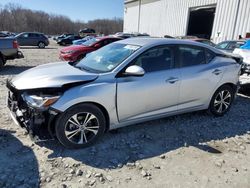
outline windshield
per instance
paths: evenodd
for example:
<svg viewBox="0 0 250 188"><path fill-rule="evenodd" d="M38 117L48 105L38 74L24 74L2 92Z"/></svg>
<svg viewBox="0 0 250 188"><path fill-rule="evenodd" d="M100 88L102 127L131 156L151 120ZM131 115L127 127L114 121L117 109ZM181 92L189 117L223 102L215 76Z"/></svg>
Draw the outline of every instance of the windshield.
<svg viewBox="0 0 250 188"><path fill-rule="evenodd" d="M99 41L101 40L98 38L94 38L92 39L91 39L83 43L84 46L90 46Z"/></svg>
<svg viewBox="0 0 250 188"><path fill-rule="evenodd" d="M111 44L106 46L100 49L89 54L75 66L89 71L100 72L110 72L132 54L137 50L141 47L140 46L124 44L114 43Z"/></svg>

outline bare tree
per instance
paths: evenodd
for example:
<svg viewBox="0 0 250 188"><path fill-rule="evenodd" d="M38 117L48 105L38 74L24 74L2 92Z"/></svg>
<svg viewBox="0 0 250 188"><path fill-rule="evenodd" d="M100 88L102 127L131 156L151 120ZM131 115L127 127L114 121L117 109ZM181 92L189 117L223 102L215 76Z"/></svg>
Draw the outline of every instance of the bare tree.
<svg viewBox="0 0 250 188"><path fill-rule="evenodd" d="M121 18L105 19L99 19L90 21L86 23L81 21L73 21L69 18L65 16L61 15L49 14L42 11L35 11L28 9L23 8L17 4L10 3L4 6L0 5L0 31L20 32L29 31L35 31L40 32L51 35L65 33L78 33L80 29L86 28L86 27L95 29L97 33L110 34L122 31L123 29L123 21Z"/></svg>

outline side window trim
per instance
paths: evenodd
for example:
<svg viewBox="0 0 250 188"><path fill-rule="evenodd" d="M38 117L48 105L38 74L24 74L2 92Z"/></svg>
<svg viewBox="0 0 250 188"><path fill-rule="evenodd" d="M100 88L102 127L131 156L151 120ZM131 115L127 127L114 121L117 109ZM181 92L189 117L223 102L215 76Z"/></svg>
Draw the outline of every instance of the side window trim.
<svg viewBox="0 0 250 188"><path fill-rule="evenodd" d="M159 45L152 47L151 47L144 51L139 54L135 57L121 70L117 73L116 77L123 77L123 74L128 67L132 65L137 58L148 51L155 48L165 47L169 47L173 48L173 65L174 65L171 69L179 68L179 64L177 60L176 62L177 57L176 59L177 55L177 45L175 44L167 44L163 45Z"/></svg>
<svg viewBox="0 0 250 188"><path fill-rule="evenodd" d="M212 62L216 56L216 54L212 51L208 49L205 49L205 52L206 54L209 53L213 55L212 59L209 61L207 55L205 55L206 59L206 64L208 64Z"/></svg>

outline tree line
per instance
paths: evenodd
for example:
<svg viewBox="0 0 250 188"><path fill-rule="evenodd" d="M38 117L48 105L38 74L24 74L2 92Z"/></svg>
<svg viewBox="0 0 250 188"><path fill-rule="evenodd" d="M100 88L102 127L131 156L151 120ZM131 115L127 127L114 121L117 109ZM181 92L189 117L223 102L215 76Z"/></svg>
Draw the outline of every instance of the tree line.
<svg viewBox="0 0 250 188"><path fill-rule="evenodd" d="M80 21L73 21L66 16L61 15L49 14L43 11L36 11L24 8L17 4L10 3L4 6L0 5L0 31L21 32L29 31L32 32L41 32L49 35L53 35L65 33L73 33L77 34L80 30L86 28L90 28L95 29L97 33L105 34L105 35L114 33L119 32L123 30L123 19L119 18L107 19L98 19L86 22Z"/></svg>

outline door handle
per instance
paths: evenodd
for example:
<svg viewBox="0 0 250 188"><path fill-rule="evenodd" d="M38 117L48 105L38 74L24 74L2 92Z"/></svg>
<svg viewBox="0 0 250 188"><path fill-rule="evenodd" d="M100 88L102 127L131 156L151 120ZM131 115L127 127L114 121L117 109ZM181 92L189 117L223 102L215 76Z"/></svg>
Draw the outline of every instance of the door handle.
<svg viewBox="0 0 250 188"><path fill-rule="evenodd" d="M172 77L168 79L165 81L171 84L173 84L178 81L178 78Z"/></svg>
<svg viewBox="0 0 250 188"><path fill-rule="evenodd" d="M216 75L218 75L222 73L223 72L219 69L215 69L212 73Z"/></svg>

